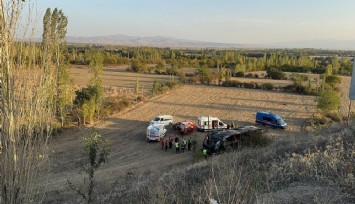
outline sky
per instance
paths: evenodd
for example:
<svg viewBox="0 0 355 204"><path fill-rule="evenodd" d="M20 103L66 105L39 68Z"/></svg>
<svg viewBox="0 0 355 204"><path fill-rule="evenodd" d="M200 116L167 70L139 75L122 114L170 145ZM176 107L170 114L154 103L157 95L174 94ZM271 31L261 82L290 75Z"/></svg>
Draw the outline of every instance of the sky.
<svg viewBox="0 0 355 204"><path fill-rule="evenodd" d="M101 36L118 34L136 36L161 36L193 40L213 42L250 44L300 41L307 40L355 40L355 0L349 0L124 0L37 0L36 4L39 15L43 15L48 7L62 9L69 19L68 36Z"/></svg>

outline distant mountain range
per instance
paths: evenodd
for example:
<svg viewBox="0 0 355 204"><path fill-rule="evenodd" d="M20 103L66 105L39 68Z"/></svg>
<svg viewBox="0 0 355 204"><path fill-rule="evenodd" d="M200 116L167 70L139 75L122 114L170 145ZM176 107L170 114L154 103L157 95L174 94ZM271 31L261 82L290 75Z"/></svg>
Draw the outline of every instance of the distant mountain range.
<svg viewBox="0 0 355 204"><path fill-rule="evenodd" d="M144 37L135 36L119 35L112 35L108 36L103 36L83 37L79 37L67 36L67 42L70 43L93 44L105 44L129 46L141 46L164 47L178 47L178 48L182 47L203 48L241 48L240 44L219 43L211 42L207 42L190 40L173 38L160 36Z"/></svg>
<svg viewBox="0 0 355 204"><path fill-rule="evenodd" d="M256 44L246 44L226 43L210 42L191 40L174 38L161 36L143 37L136 36L118 35L111 35L107 36L80 37L68 36L67 39L67 43L89 44L112 45L135 46L143 46L162 47L185 48L252 48L311 48L320 49L351 50L355 50L355 40L319 40L307 40L303 41L283 42L276 43Z"/></svg>

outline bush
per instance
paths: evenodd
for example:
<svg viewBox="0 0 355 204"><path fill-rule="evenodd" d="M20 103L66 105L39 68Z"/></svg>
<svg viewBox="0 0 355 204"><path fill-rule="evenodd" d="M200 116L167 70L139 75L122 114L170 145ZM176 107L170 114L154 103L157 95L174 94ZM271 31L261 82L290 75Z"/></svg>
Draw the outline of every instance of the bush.
<svg viewBox="0 0 355 204"><path fill-rule="evenodd" d="M325 89L320 94L317 100L317 108L318 108L323 111L323 112L328 113L332 111L338 110L339 106L340 106L341 100L339 93L337 91Z"/></svg>
<svg viewBox="0 0 355 204"><path fill-rule="evenodd" d="M165 87L166 86L171 89L181 84L177 81L169 81L165 83Z"/></svg>
<svg viewBox="0 0 355 204"><path fill-rule="evenodd" d="M269 78L277 80L286 80L287 78L285 74L285 73L274 68L270 68L272 69L268 69L267 72L267 78Z"/></svg>
<svg viewBox="0 0 355 204"><path fill-rule="evenodd" d="M340 84L342 81L340 77L333 75L329 76L327 76L325 80L325 83L328 84L333 88L338 84Z"/></svg>
<svg viewBox="0 0 355 204"><path fill-rule="evenodd" d="M129 106L131 103L127 97L123 97L121 98L106 98L103 102L101 110L101 113L103 117L107 117L112 114L116 112L118 112Z"/></svg>
<svg viewBox="0 0 355 204"><path fill-rule="evenodd" d="M245 75L246 74L242 71L238 71L240 72L235 73L235 77L244 77Z"/></svg>
<svg viewBox="0 0 355 204"><path fill-rule="evenodd" d="M283 88L284 91L287 91L293 93L309 95L315 95L317 94L316 90L312 89L309 87L305 86L301 84L291 84L293 85L289 85Z"/></svg>
<svg viewBox="0 0 355 204"><path fill-rule="evenodd" d="M329 112L331 113L326 113L325 116L331 120L335 122L342 122L342 118L340 114L337 112Z"/></svg>
<svg viewBox="0 0 355 204"><path fill-rule="evenodd" d="M309 79L309 77L307 75L303 74L291 74L290 79L291 80L295 83L300 84L302 82L308 81Z"/></svg>
<svg viewBox="0 0 355 204"><path fill-rule="evenodd" d="M264 83L261 85L261 89L268 90L272 90L274 87L272 83Z"/></svg>

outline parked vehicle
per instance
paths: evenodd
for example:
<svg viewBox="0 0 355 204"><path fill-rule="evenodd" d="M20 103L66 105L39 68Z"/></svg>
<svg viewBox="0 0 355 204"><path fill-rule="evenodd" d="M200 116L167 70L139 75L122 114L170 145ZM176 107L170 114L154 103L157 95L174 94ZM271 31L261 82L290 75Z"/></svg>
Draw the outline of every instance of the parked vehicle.
<svg viewBox="0 0 355 204"><path fill-rule="evenodd" d="M164 124L152 124L148 126L146 133L146 140L149 141L159 141L166 135L167 129L166 129Z"/></svg>
<svg viewBox="0 0 355 204"><path fill-rule="evenodd" d="M150 124L164 124L165 126L172 125L173 123L173 117L169 115L160 115L156 116L152 121L151 119Z"/></svg>
<svg viewBox="0 0 355 204"><path fill-rule="evenodd" d="M191 133L193 133L195 129L195 124L193 122L189 121L184 121L176 123L173 125L173 129L178 130L180 132L182 132L186 134Z"/></svg>
<svg viewBox="0 0 355 204"><path fill-rule="evenodd" d="M284 122L282 118L278 115L272 113L266 112L257 112L256 115L256 123L262 124L264 126L269 126L275 128L286 129L287 127L287 123Z"/></svg>
<svg viewBox="0 0 355 204"><path fill-rule="evenodd" d="M248 137L252 134L262 134L262 129L254 126L247 126L245 127L241 127L233 129L222 130L218 131L213 131L208 133L203 142L203 148L208 150L208 153L216 153L222 150L226 150L236 148L240 145L242 145L243 139L244 137Z"/></svg>
<svg viewBox="0 0 355 204"><path fill-rule="evenodd" d="M227 128L227 124L223 123L221 120L216 117L210 116L199 116L198 119L197 127L199 131L202 131L216 129L225 129Z"/></svg>

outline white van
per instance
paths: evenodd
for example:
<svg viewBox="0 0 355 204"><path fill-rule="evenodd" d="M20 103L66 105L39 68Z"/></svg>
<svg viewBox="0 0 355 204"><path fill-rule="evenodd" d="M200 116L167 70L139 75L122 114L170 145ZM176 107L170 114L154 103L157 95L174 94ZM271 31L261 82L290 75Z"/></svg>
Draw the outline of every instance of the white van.
<svg viewBox="0 0 355 204"><path fill-rule="evenodd" d="M152 124L148 126L146 133L146 140L149 141L159 141L166 135L167 129L165 129L165 125L163 124Z"/></svg>
<svg viewBox="0 0 355 204"><path fill-rule="evenodd" d="M152 121L151 119L150 124L164 124L165 126L172 125L173 123L173 117L169 115L160 115L156 116Z"/></svg>
<svg viewBox="0 0 355 204"><path fill-rule="evenodd" d="M226 129L227 127L227 125L221 121L221 120L216 117L210 116L199 116L198 119L197 127L199 131L209 130L214 129Z"/></svg>

